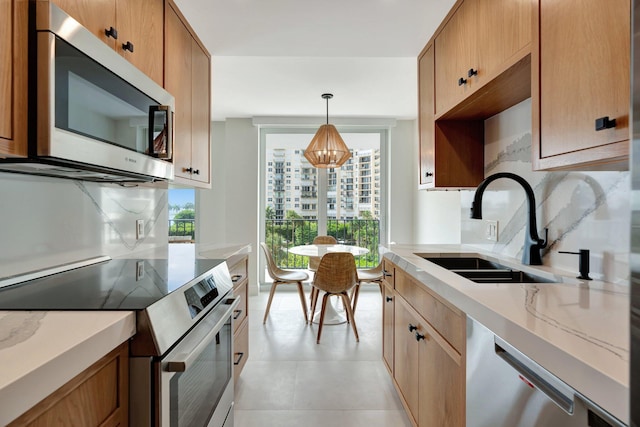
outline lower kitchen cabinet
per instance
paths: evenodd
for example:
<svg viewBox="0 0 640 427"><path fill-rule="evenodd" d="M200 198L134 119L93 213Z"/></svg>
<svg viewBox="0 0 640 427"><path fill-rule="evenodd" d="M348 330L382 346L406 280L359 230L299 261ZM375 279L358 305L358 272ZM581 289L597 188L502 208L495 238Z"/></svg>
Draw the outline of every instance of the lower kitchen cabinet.
<svg viewBox="0 0 640 427"><path fill-rule="evenodd" d="M383 359L391 375L402 402L413 425L419 427L447 426L454 427L465 425L466 337L466 319L463 313L427 289L419 282L389 261L384 259L385 271L383 313Z"/></svg>
<svg viewBox="0 0 640 427"><path fill-rule="evenodd" d="M234 380L236 382L249 356L248 316L249 310L248 300L249 296L248 275L248 255L244 255L231 257L227 261L234 286L233 293L241 298L238 308L235 310L233 319L234 325L234 355L233 359L234 367Z"/></svg>
<svg viewBox="0 0 640 427"><path fill-rule="evenodd" d="M9 427L26 426L32 427L67 426L128 426L128 362L129 344L125 342L50 395L10 424Z"/></svg>
<svg viewBox="0 0 640 427"><path fill-rule="evenodd" d="M409 416L413 424L420 427L435 426L463 427L465 423L465 368L464 357L459 353L403 298L396 293L395 304L394 328L395 336L395 354L394 377L395 382Z"/></svg>
<svg viewBox="0 0 640 427"><path fill-rule="evenodd" d="M384 283L383 288L383 360L389 372L393 374L394 364L394 295L393 288Z"/></svg>

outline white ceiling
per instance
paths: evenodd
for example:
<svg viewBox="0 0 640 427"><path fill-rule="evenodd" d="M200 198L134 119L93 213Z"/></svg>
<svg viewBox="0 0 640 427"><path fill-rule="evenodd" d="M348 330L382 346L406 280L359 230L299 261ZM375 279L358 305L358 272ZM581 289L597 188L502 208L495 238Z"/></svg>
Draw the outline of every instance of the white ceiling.
<svg viewBox="0 0 640 427"><path fill-rule="evenodd" d="M329 103L329 117L380 117L413 120L417 115L417 88L416 57L456 0L174 0L212 55L212 116L214 120L260 116L324 116L326 105L320 94L330 92L335 96Z"/></svg>

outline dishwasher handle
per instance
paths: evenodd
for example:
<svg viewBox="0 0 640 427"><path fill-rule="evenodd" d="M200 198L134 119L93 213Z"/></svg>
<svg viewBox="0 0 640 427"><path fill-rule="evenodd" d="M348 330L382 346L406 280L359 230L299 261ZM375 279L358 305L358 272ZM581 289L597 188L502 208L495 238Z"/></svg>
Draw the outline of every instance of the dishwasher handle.
<svg viewBox="0 0 640 427"><path fill-rule="evenodd" d="M495 349L495 354L501 358L529 382L549 398L554 403L568 414L572 415L574 411L574 394L568 395L559 389L569 387L544 369L547 378L544 378L533 370L543 371L543 368L538 365L533 369L529 364L536 364L521 354L516 355L517 350L513 351L509 351L505 349L506 345L499 345L496 336Z"/></svg>

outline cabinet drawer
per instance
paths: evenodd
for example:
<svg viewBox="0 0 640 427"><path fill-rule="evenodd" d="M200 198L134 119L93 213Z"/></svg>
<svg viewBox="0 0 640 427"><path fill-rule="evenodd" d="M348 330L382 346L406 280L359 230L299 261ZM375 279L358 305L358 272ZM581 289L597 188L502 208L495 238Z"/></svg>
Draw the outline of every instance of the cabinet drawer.
<svg viewBox="0 0 640 427"><path fill-rule="evenodd" d="M234 355L233 359L234 367L234 382L236 382L249 356L249 348L248 321L241 323L240 329L234 335Z"/></svg>
<svg viewBox="0 0 640 427"><path fill-rule="evenodd" d="M248 275L248 257L244 254L241 259L234 259L234 257L230 257L227 262L232 280L234 284L234 288L241 286L243 282L247 279Z"/></svg>
<svg viewBox="0 0 640 427"><path fill-rule="evenodd" d="M395 277L395 288L398 293L403 296L418 313L433 326L436 331L455 348L458 352L462 352L465 338L465 321L463 313L452 308L440 300L430 292L421 284L407 274L397 271Z"/></svg>
<svg viewBox="0 0 640 427"><path fill-rule="evenodd" d="M240 297L240 303L234 312L233 316L234 326L234 333L236 333L245 319L247 318L248 312L248 280L243 280L239 286L233 288L233 294Z"/></svg>

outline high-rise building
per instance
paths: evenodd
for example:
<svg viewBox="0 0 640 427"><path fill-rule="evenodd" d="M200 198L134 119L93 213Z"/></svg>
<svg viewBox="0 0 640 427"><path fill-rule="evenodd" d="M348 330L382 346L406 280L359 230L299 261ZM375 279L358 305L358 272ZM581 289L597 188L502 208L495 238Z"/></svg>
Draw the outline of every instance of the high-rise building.
<svg viewBox="0 0 640 427"><path fill-rule="evenodd" d="M380 149L353 149L351 158L340 168L328 169L327 208L327 218L347 219L361 218L370 214L372 218L380 218ZM318 212L318 181L317 169L310 164L303 155L304 150L282 149L266 149L267 172L266 207L273 210L274 219L285 219L288 211L292 211L304 219L316 219Z"/></svg>

